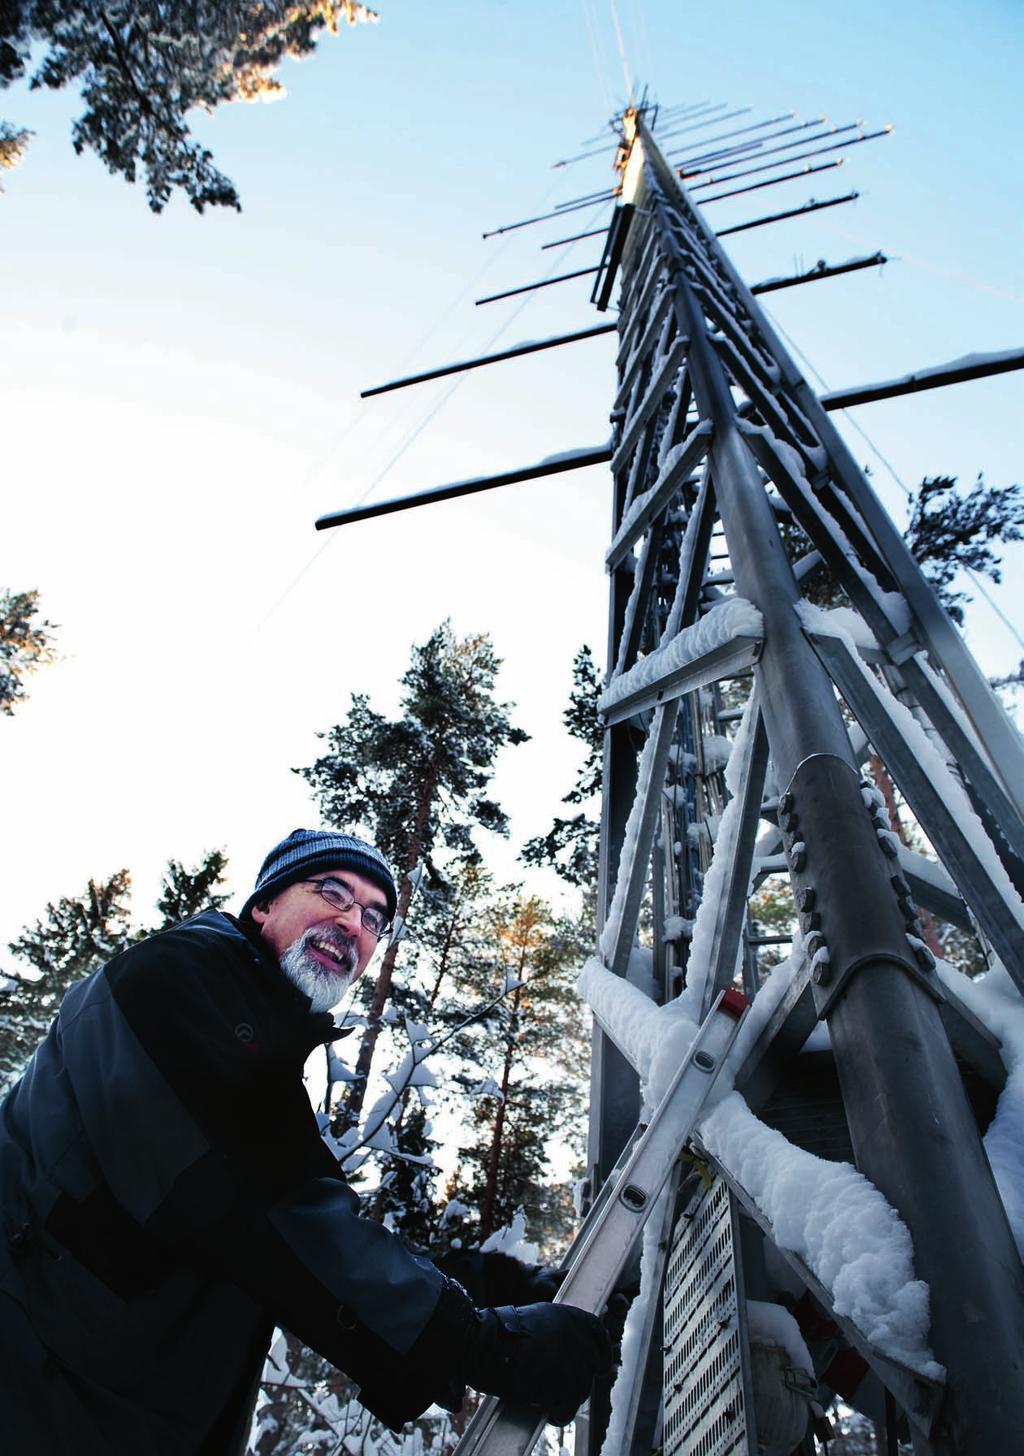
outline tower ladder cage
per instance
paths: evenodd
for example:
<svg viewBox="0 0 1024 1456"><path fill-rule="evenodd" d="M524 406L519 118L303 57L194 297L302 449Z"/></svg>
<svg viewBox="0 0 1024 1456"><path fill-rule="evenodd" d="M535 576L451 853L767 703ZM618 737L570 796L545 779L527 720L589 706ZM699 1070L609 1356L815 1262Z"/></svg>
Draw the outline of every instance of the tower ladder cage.
<svg viewBox="0 0 1024 1456"><path fill-rule="evenodd" d="M612 461L608 680L600 704L605 723L598 954L583 974L595 1020L588 1186L600 1188L643 1110L638 1083L654 1099L664 1066L723 986L739 985L755 1003L731 1063L733 1089L700 1124L668 1212L647 1224L637 1299L608 1431L610 1390L600 1387L577 1426L577 1456L819 1452L830 1430L822 1414L838 1394L873 1423L879 1451L993 1453L1018 1449L1024 1437L1024 1277L1016 1243L981 1140L1008 1074L997 1026L965 974L934 956L924 924L954 927L977 937L1008 1004L1024 989L1024 752L1020 738L839 433L656 143L641 107L623 117L621 184L594 295L606 302L616 266L621 290ZM770 968L750 898L767 882L792 899L794 929L788 959ZM920 852L894 835L879 782L901 793L933 852Z"/></svg>

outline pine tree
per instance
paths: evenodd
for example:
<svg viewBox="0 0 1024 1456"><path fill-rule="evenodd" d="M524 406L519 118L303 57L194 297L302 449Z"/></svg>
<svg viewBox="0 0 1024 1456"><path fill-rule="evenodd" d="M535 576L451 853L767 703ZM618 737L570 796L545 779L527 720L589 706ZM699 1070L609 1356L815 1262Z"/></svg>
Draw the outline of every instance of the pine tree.
<svg viewBox="0 0 1024 1456"><path fill-rule="evenodd" d="M1024 540L1024 488L1017 484L1005 488L987 487L981 474L966 497L956 491L956 477L940 476L922 480L907 528L907 542L950 616L963 626L963 604L971 600L969 593L952 591L952 583L959 572L966 570L982 573L997 583L1001 581L1001 559L992 545Z"/></svg>
<svg viewBox="0 0 1024 1456"><path fill-rule="evenodd" d="M11 717L17 704L25 698L24 678L38 667L53 660L52 636L53 624L45 620L34 621L38 613L38 593L34 591L16 593L5 589L0 595L0 711Z"/></svg>
<svg viewBox="0 0 1024 1456"><path fill-rule="evenodd" d="M138 168L144 170L150 207L159 213L177 187L200 213L208 205L241 207L235 185L214 166L211 153L193 139L186 117L196 108L212 113L223 102L267 99L284 93L274 74L283 58L311 55L324 29L336 34L342 22L375 21L377 14L356 0L214 0L199 8L189 0L39 0L5 0L0 7L0 85L7 85L24 76L31 48L40 59L29 85L57 89L78 82L85 108L71 131L75 152L93 149L111 172L134 182Z"/></svg>
<svg viewBox="0 0 1024 1456"><path fill-rule="evenodd" d="M163 929L179 923L207 909L217 909L229 899L228 893L217 893L216 886L222 884L227 862L226 856L221 850L206 851L197 868L190 870L179 860L172 859L168 862L156 906L161 918L157 929Z"/></svg>
<svg viewBox="0 0 1024 1456"><path fill-rule="evenodd" d="M30 133L27 129L16 127L0 119L0 171L11 169L18 164L27 146ZM0 185L0 191L4 190Z"/></svg>
<svg viewBox="0 0 1024 1456"><path fill-rule="evenodd" d="M543 901L506 892L492 913L490 978L503 984L506 994L491 1014L469 1029L465 1040L485 1076L470 1090L477 1098L474 1114L475 1141L465 1149L451 1192L478 1210L477 1236L482 1239L509 1222L521 1204L543 1225L560 1203L550 1184L549 1145L555 1135L575 1141L582 1133L577 1123L585 1074L586 1047L580 1029L579 1002L572 985L579 958L579 944L572 927L556 921Z"/></svg>
<svg viewBox="0 0 1024 1456"><path fill-rule="evenodd" d="M584 744L585 754L574 784L561 802L574 805L588 805L599 792L601 786L604 731L597 705L601 690L600 678L589 646L585 645L578 650L573 663L573 685L568 706L563 713L563 721L569 734ZM556 817L547 835L533 838L524 845L521 857L525 863L536 866L549 865L566 881L580 888L591 888L596 884L599 834L599 821L594 813L582 810L571 818Z"/></svg>
<svg viewBox="0 0 1024 1456"><path fill-rule="evenodd" d="M16 1077L46 1032L67 990L134 942L205 909L221 905L228 896L214 892L228 863L222 851L207 852L192 871L174 858L168 862L156 908L161 918L153 928L131 927L131 876L124 868L105 881L90 880L84 894L48 903L42 916L9 945L10 951L31 968L29 975L16 971L0 984L0 1088Z"/></svg>
<svg viewBox="0 0 1024 1456"><path fill-rule="evenodd" d="M437 1143L431 1139L432 1125L427 1109L416 1102L403 1108L396 1132L396 1154L382 1180L374 1202L373 1214L414 1245L425 1248L433 1244L437 1230L439 1211L435 1199L435 1186L438 1170L432 1159Z"/></svg>
<svg viewBox="0 0 1024 1456"><path fill-rule="evenodd" d="M499 748L524 742L528 735L510 723L511 704L497 702L493 694L499 663L488 636L478 633L459 640L445 621L422 646L413 647L410 666L402 678L402 717L391 721L371 708L365 695L353 693L347 718L327 733L328 751L311 766L297 770L310 786L325 822L359 829L385 853L399 877L396 929L404 929L417 880L438 894L448 890L450 865L478 862L480 855L472 834L478 827L506 836L508 816L486 793ZM361 1112L384 1012L390 998L400 938L395 936L385 952L370 999L355 1074L339 1130L356 1125Z"/></svg>
<svg viewBox="0 0 1024 1456"><path fill-rule="evenodd" d="M0 1085L14 1079L45 1034L68 987L130 944L130 874L125 868L104 881L90 880L84 894L48 903L42 917L8 946L11 952L30 966L35 975L13 975L0 995Z"/></svg>

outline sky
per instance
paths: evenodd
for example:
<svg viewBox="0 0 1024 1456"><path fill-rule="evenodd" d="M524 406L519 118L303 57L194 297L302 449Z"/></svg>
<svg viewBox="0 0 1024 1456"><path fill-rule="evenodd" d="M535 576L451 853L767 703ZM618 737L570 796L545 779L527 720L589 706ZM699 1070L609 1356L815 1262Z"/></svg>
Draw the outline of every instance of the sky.
<svg viewBox="0 0 1024 1456"><path fill-rule="evenodd" d="M230 105L195 126L241 191L244 211L195 214L181 198L155 217L143 194L69 146L78 97L13 89L0 97L0 115L37 133L0 199L7 287L0 321L7 475L0 585L39 590L60 656L31 680L29 701L0 723L0 947L55 899L128 866L140 919L149 915L164 862L222 847L240 901L269 846L318 814L294 768L308 763L357 690L391 713L410 648L447 617L458 632L489 631L504 662L499 688L532 742L502 755L495 790L513 818L510 843L484 845L499 875L521 877L514 850L548 826L579 759L561 724L575 650L586 641L605 662L608 475L601 467L321 534L312 528L319 512L517 466L608 438L614 340L593 340L361 403L359 389L411 371L595 323L587 278L478 308L476 296L598 261L599 238L543 253L539 244L599 224L600 211L483 240L481 233L608 185L610 155L556 170L643 86L666 106L707 100L752 108L748 121L788 112L895 128L886 139L849 149L841 171L707 208L714 226L857 188L857 204L734 237L728 250L750 282L883 249L889 266L774 295L769 309L821 389L867 382L1022 341L1019 77L1024 63L1024 23L1016 0L835 4L730 0L706 7L668 0L379 0L380 22L325 38L314 58L282 68L288 97L273 105ZM1006 485L1022 478L1019 374L860 408L839 423L897 521L906 520L905 485L941 473ZM967 634L986 671L1009 671L1021 644L986 603L975 601ZM1024 548L1008 547L997 605L1020 629Z"/></svg>

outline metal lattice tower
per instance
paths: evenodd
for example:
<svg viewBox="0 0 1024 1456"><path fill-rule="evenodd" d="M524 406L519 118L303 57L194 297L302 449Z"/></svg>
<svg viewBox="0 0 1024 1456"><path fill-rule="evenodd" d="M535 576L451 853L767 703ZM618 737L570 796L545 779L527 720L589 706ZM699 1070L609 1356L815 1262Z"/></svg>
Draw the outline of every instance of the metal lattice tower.
<svg viewBox="0 0 1024 1456"><path fill-rule="evenodd" d="M736 1168L708 1157L729 1198L717 1216L730 1257L771 1297L763 1246L780 1255L831 1321L832 1350L854 1349L911 1423L916 1451L1008 1452L1021 1442L1024 1276L963 1082L996 1092L1006 1077L995 1041L937 977L916 908L979 931L1023 990L1022 888L1024 760L1021 742L840 437L637 114L626 116L622 197L604 258L621 253L619 384L613 415L614 532L607 558L611 583L602 854L603 962L628 976L644 897L653 907L653 996L672 998L687 975L687 944L663 931L692 919L717 854L715 933L703 996L738 979L752 995L760 988L747 899L766 874L787 870L808 954L736 1078L752 1111L815 1153L852 1157L910 1227L917 1275L930 1285L932 1347L947 1372L945 1384L927 1381L882 1356L861 1330L831 1309L827 1291L783 1248ZM700 1309L672 1325L687 1290L683 1266L701 1257L699 1234L711 1216L699 1197L666 1254L664 1454L759 1449L739 1391L749 1382L749 1351L719 1358L722 1328L743 1331L743 1298L734 1276L726 1316L700 1333ZM591 1151L594 1187L603 1180L638 1111L631 1069L606 1036L595 1047ZM899 844L861 767L870 748L882 759L938 854L939 866ZM851 639L804 605L803 588L821 565L829 569L865 628ZM714 846L727 793L712 749L743 711L730 839ZM795 1057L818 1018L827 1022L832 1055ZM804 542L799 560L785 549L782 528ZM702 1280L712 1300L722 1252ZM748 1227L745 1254L734 1232L738 1210Z"/></svg>
<svg viewBox="0 0 1024 1456"><path fill-rule="evenodd" d="M915 1273L930 1287L930 1344L946 1375L929 1379L885 1353L790 1249L728 1155L693 1145L706 1179L680 1172L654 1212L647 1299L622 1456L817 1451L811 1434L764 1430L764 1381L748 1331L748 1300L786 1300L801 1320L823 1403L839 1392L871 1417L889 1452L905 1431L919 1453L1002 1456L1024 1441L1024 1272L980 1138L1007 1077L998 1042L937 970L919 917L922 912L976 935L1024 993L1024 745L829 418L830 408L1024 366L1024 350L820 399L803 378L760 309L755 294L884 261L880 255L748 288L654 140L643 105L622 117L615 207L598 268L592 298L603 311L619 281L619 320L365 390L371 394L618 330L617 379L611 444L531 466L321 518L319 528L607 461L613 482L609 623L599 900L601 962L661 1005L687 991L705 1012L720 989L736 984L756 1000L766 982L751 895L772 875L788 881L804 947L791 979L735 1070L735 1086L758 1121L794 1146L831 1161L852 1160L903 1219L912 1236ZM600 1015L593 1053L589 1182L595 1200L634 1137L640 1109L638 1075ZM870 754L885 767L937 855L910 850L891 833L883 799L863 770ZM577 1429L577 1456L596 1456L604 1436L608 1391L597 1391ZM824 571L849 605L839 622L806 599ZM779 153L817 141L806 123L779 130ZM752 227L852 200L856 193L754 219ZM697 911L713 930L696 955L689 939ZM827 1049L799 1054L818 1022L828 1026ZM878 134L834 140L825 152Z"/></svg>

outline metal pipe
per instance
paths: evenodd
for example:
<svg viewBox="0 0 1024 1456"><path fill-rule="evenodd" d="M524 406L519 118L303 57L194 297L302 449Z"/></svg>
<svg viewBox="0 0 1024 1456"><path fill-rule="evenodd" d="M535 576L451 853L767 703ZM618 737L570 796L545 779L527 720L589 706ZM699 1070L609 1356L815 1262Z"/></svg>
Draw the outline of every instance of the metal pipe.
<svg viewBox="0 0 1024 1456"><path fill-rule="evenodd" d="M892 398L1024 368L1024 348L989 355L968 356L963 360L913 373L898 379L835 391L819 397L821 406L828 411L838 410L861 404Z"/></svg>
<svg viewBox="0 0 1024 1456"><path fill-rule="evenodd" d="M568 207L499 227L482 234L482 238L486 239L533 224L561 217L564 213L592 206L597 204L587 201L574 204Z"/></svg>
<svg viewBox="0 0 1024 1456"><path fill-rule="evenodd" d="M601 235L607 232L606 228L594 229L566 238L548 242L541 245L541 250L546 250L566 245L576 241L595 236Z"/></svg>
<svg viewBox="0 0 1024 1456"><path fill-rule="evenodd" d="M542 280L528 285L524 285L475 300L475 305L478 306L536 290L580 277L592 275L599 271L599 265L592 266Z"/></svg>
<svg viewBox="0 0 1024 1456"><path fill-rule="evenodd" d="M450 364L360 391L360 398L368 398L419 383L556 347L616 331L616 324L604 324L563 335L517 345L493 354Z"/></svg>
<svg viewBox="0 0 1024 1456"><path fill-rule="evenodd" d="M705 206L727 198L770 187L789 181L805 177L841 166L844 159L836 160L813 166L807 166L797 171L713 196L700 199L700 205Z"/></svg>
<svg viewBox="0 0 1024 1456"><path fill-rule="evenodd" d="M752 107L747 106L704 120L662 135L658 140L667 140L700 129L708 125L712 125L742 115L751 113Z"/></svg>
<svg viewBox="0 0 1024 1456"><path fill-rule="evenodd" d="M605 187L598 191L555 204L555 212L572 210L581 205L590 202L596 203L615 196L615 190Z"/></svg>
<svg viewBox="0 0 1024 1456"><path fill-rule="evenodd" d="M837 134L842 134L860 127L862 123L856 122L839 127L832 127L823 132L762 151L749 149L760 147L764 142L747 143L742 147L728 149L726 155L740 151L750 152L745 156L734 156L732 161L720 161L722 154L718 154L720 165L731 166L750 160L761 160L764 156L777 154ZM688 179L702 175L708 170L708 166L697 166L701 162L710 163L716 160L715 156L704 155L679 164L679 175L689 184ZM806 130L808 124L799 127L789 128L789 132ZM776 135L784 135L788 132L781 132ZM732 180L730 177L718 180Z"/></svg>
<svg viewBox="0 0 1024 1456"><path fill-rule="evenodd" d="M754 151L769 141L798 132L805 131L816 125L823 125L828 119L822 116L771 132L764 136L751 138L744 142L725 147L718 147L714 150L703 150L684 157L682 149L672 155L672 160L678 165L685 167L739 153ZM737 135L754 128L738 129ZM720 140L727 138L731 134L725 134ZM714 139L707 139L710 144ZM742 160L750 159L745 156Z"/></svg>
<svg viewBox="0 0 1024 1456"><path fill-rule="evenodd" d="M823 263L802 274L786 278L768 280L751 286L750 291L755 295L776 291L847 273L887 264L888 258L882 251L870 256L852 260L838 265L827 265Z"/></svg>
<svg viewBox="0 0 1024 1456"><path fill-rule="evenodd" d="M800 153L784 162L767 164L716 178L712 177L707 181L688 188L691 193L712 186L718 185L769 170L775 167L817 156L827 154L891 134L892 127L888 127L872 133L867 133L852 139ZM685 181L685 174L679 169L678 174Z"/></svg>
<svg viewBox="0 0 1024 1456"><path fill-rule="evenodd" d="M704 144L707 147L713 146L722 141L729 140L733 137L762 129L792 119L797 113L790 112L785 114L754 124L732 130L719 136L705 139ZM800 127L805 128L826 121L824 116L807 122L801 123ZM669 158L678 158L678 153L669 154ZM706 152L699 155L706 156ZM786 134L780 131L779 135Z"/></svg>
<svg viewBox="0 0 1024 1456"><path fill-rule="evenodd" d="M473 478L436 487L420 493L363 506L358 506L328 513L316 519L315 529L322 530L394 513L421 506L478 493L503 486L527 481L607 462L612 458L610 444L562 456L552 457L535 465L521 468L493 476Z"/></svg>
<svg viewBox="0 0 1024 1456"><path fill-rule="evenodd" d="M720 238L735 233L755 228L856 200L860 195L856 190L841 197L818 201L812 200L802 206L751 220L718 230L716 236Z"/></svg>

